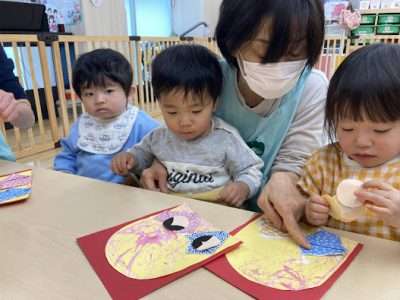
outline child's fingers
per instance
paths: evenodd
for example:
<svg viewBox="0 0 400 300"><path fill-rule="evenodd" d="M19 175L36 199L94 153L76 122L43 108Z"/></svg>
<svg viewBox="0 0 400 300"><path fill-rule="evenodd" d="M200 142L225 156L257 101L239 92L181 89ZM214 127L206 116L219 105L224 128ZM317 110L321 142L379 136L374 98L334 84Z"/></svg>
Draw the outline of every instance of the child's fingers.
<svg viewBox="0 0 400 300"><path fill-rule="evenodd" d="M316 204L323 206L325 206L329 208L329 204L328 203L324 198L319 195L312 195L310 198L310 202Z"/></svg>
<svg viewBox="0 0 400 300"><path fill-rule="evenodd" d="M153 170L149 169L145 169L142 173L140 180L141 185L145 188L152 191L160 191L160 190L156 185L157 181L158 183L158 179L156 179L154 175Z"/></svg>
<svg viewBox="0 0 400 300"><path fill-rule="evenodd" d="M362 185L362 188L365 189L379 189L381 190L392 191L396 189L391 185L383 181L379 180L370 180Z"/></svg>
<svg viewBox="0 0 400 300"><path fill-rule="evenodd" d="M122 175L126 175L128 174L127 163L127 157L124 155L120 155L115 158L115 166L117 173L117 174Z"/></svg>
<svg viewBox="0 0 400 300"><path fill-rule="evenodd" d="M117 157L114 157L111 162L111 169L115 174L119 174L119 168L118 161Z"/></svg>
<svg viewBox="0 0 400 300"><path fill-rule="evenodd" d="M362 190L364 191L359 191L355 192L355 196L356 195L358 200L362 203L368 202L373 204L377 206L382 206L386 207L390 204L390 200L388 199L383 195L374 191L366 191Z"/></svg>
<svg viewBox="0 0 400 300"><path fill-rule="evenodd" d="M312 213L311 211L311 215L313 219L318 220L326 220L328 218L328 214L324 213L321 213L313 211Z"/></svg>
<svg viewBox="0 0 400 300"><path fill-rule="evenodd" d="M246 199L243 195L234 191L232 191L230 203L233 206L237 207L241 207Z"/></svg>
<svg viewBox="0 0 400 300"><path fill-rule="evenodd" d="M158 184L159 188L162 193L168 193L167 176L167 174L164 168L161 172L161 170L156 174L160 174L158 176Z"/></svg>
<svg viewBox="0 0 400 300"><path fill-rule="evenodd" d="M124 160L120 157L122 156L120 156L116 158L116 166L118 174L120 174L121 175L123 171L123 164Z"/></svg>
<svg viewBox="0 0 400 300"><path fill-rule="evenodd" d="M317 203L310 203L311 209L313 211L319 213L328 214L330 209L329 207L323 204Z"/></svg>
<svg viewBox="0 0 400 300"><path fill-rule="evenodd" d="M225 202L226 197L227 199L228 191L228 186L225 186L221 191L219 194L219 199L220 201L224 201Z"/></svg>
<svg viewBox="0 0 400 300"><path fill-rule="evenodd" d="M134 166L134 160L132 156L130 155L128 155L126 161L126 166L128 170L132 169Z"/></svg>
<svg viewBox="0 0 400 300"><path fill-rule="evenodd" d="M124 158L121 162L120 169L123 176L128 175L130 167L128 165L128 159L129 158L125 157Z"/></svg>
<svg viewBox="0 0 400 300"><path fill-rule="evenodd" d="M389 225L392 216L392 212L386 207L382 207L369 204L368 203L365 207L370 211L375 214L378 218L379 219L384 221L386 223L387 221Z"/></svg>
<svg viewBox="0 0 400 300"><path fill-rule="evenodd" d="M305 209L306 217L307 221L311 224L315 226L319 226L324 225L327 223L329 215L329 211L330 209L327 203L325 203L325 200L318 196L313 196L306 205L306 211Z"/></svg>
<svg viewBox="0 0 400 300"><path fill-rule="evenodd" d="M240 202L240 198L239 196L234 190L230 189L228 194L227 195L226 199L225 197L225 202L231 204L229 205L236 206Z"/></svg>
<svg viewBox="0 0 400 300"><path fill-rule="evenodd" d="M326 218L316 219L312 220L310 223L315 226L322 226L327 224L327 222L328 218L324 217Z"/></svg>
<svg viewBox="0 0 400 300"><path fill-rule="evenodd" d="M246 199L241 198L243 197L238 196L232 201L232 205L236 207L241 207Z"/></svg>
<svg viewBox="0 0 400 300"><path fill-rule="evenodd" d="M164 193L168 193L169 189L168 190L167 180L168 174L166 169L158 160L154 160L154 161L151 167L147 169L143 170L140 180L141 185L145 188L154 191L160 191Z"/></svg>
<svg viewBox="0 0 400 300"><path fill-rule="evenodd" d="M312 224L317 226L322 225L326 223L328 219L328 213L322 213L314 211L310 209L307 212L307 220Z"/></svg>
<svg viewBox="0 0 400 300"><path fill-rule="evenodd" d="M369 204L368 203L365 207L375 213L379 215L388 215L390 214L390 210L389 209L385 207L377 206Z"/></svg>
<svg viewBox="0 0 400 300"><path fill-rule="evenodd" d="M232 205L234 204L235 199L235 195L234 190L233 190L231 185L228 185L221 191L219 196L219 200L229 204Z"/></svg>

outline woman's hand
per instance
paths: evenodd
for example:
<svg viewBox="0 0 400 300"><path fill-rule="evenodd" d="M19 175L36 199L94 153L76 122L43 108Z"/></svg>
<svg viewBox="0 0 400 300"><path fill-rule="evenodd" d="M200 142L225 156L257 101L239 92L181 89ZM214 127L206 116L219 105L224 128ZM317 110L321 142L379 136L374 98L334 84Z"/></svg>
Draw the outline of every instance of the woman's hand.
<svg viewBox="0 0 400 300"><path fill-rule="evenodd" d="M379 219L383 221L388 225L393 227L400 228L400 191L396 189L391 185L382 181L378 180L372 180L364 183L361 189L355 192L355 194L360 202L364 204L366 208L376 214Z"/></svg>
<svg viewBox="0 0 400 300"><path fill-rule="evenodd" d="M154 161L151 167L143 171L140 180L142 187L154 191L160 191L164 193L168 193L167 180L167 171L165 167L157 160L154 160Z"/></svg>
<svg viewBox="0 0 400 300"><path fill-rule="evenodd" d="M306 199L301 195L296 186L299 177L296 174L287 172L275 172L271 177L267 184L265 186L258 200L258 205L263 211L267 220L272 223L273 226L282 231L287 231L296 243L306 248L311 248L298 224L298 220L303 217Z"/></svg>
<svg viewBox="0 0 400 300"><path fill-rule="evenodd" d="M330 209L329 205L326 200L324 200L321 196L317 195L312 195L314 196L311 196L309 201L307 201L305 209L305 213L307 221L312 225L317 226L322 226L327 224L329 217L329 213Z"/></svg>
<svg viewBox="0 0 400 300"><path fill-rule="evenodd" d="M15 126L23 129L32 127L35 120L29 101L24 99L18 100L15 99L13 93L8 93L0 89L0 119L6 122L9 122Z"/></svg>
<svg viewBox="0 0 400 300"><path fill-rule="evenodd" d="M221 192L219 196L219 200L232 206L239 207L243 206L242 205L247 199L249 195L250 191L248 185L242 182L238 181L239 182L232 182L226 185Z"/></svg>

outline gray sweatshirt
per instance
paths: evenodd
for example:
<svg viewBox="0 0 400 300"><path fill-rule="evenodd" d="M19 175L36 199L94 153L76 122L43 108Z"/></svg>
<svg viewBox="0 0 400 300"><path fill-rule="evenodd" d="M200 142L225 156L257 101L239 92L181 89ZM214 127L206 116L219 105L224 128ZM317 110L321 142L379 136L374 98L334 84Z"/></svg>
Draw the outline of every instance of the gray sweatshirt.
<svg viewBox="0 0 400 300"><path fill-rule="evenodd" d="M140 173L151 165L155 157L166 167L168 175L167 182L169 190L182 193L197 193L212 190L224 186L230 181L239 181L248 185L251 197L257 192L261 184L263 162L246 144L240 136L237 130L218 118L213 118L212 127L208 134L192 141L188 141L181 139L172 133L168 128L162 127L154 130L144 137L142 141L128 151L134 155L136 164L134 168L134 173Z"/></svg>

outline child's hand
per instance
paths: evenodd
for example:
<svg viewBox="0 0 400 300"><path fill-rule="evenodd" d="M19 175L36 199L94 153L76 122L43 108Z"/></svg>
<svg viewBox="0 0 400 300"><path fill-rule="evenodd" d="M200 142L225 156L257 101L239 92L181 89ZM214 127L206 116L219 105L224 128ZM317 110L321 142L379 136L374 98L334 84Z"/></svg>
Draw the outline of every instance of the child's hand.
<svg viewBox="0 0 400 300"><path fill-rule="evenodd" d="M221 192L219 196L219 198L221 201L226 203L232 206L239 207L246 201L249 195L250 191L249 187L244 183L239 181L237 182L233 182L226 185Z"/></svg>
<svg viewBox="0 0 400 300"><path fill-rule="evenodd" d="M131 153L127 152L122 152L113 157L113 158L111 162L111 168L114 173L121 176L125 176L128 175L129 170L134 167L135 161L134 162L134 157Z"/></svg>
<svg viewBox="0 0 400 300"><path fill-rule="evenodd" d="M312 195L309 200L306 204L305 211L306 218L307 220L311 225L320 226L326 225L328 221L330 208L328 202L318 195Z"/></svg>
<svg viewBox="0 0 400 300"><path fill-rule="evenodd" d="M379 219L383 220L387 225L395 227L400 229L400 191L396 189L389 184L379 180L372 180L364 183L361 189L355 192L355 194L360 202L364 204L366 208L373 212L377 215Z"/></svg>

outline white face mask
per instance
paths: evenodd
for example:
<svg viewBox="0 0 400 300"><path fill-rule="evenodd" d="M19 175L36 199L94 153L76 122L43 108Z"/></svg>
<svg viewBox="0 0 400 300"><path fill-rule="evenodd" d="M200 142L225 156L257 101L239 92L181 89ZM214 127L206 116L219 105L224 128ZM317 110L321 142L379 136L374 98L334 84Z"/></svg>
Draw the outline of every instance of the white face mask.
<svg viewBox="0 0 400 300"><path fill-rule="evenodd" d="M264 64L245 61L239 58L237 59L241 73L251 90L264 99L275 99L280 98L289 92L296 84L301 75L306 65L307 60L300 60L296 61L272 63Z"/></svg>

